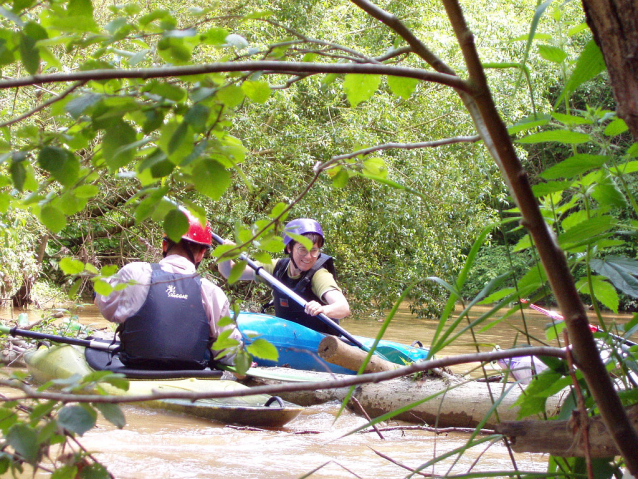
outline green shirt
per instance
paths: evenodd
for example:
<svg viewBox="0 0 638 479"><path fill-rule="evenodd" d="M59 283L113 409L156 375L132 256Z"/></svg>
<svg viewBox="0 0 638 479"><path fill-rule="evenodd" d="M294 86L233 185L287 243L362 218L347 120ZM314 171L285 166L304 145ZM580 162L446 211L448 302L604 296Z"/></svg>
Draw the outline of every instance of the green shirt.
<svg viewBox="0 0 638 479"><path fill-rule="evenodd" d="M323 295L332 290L336 290L341 292L341 288L339 288L333 275L325 268L320 268L314 275L312 278L311 285L312 290L315 295L323 300ZM272 275L279 259L275 259L270 265L261 263L258 264L262 266L265 271ZM287 268L286 273L291 279L296 279L300 278L301 274L294 276L289 276L289 269ZM259 277L258 281L263 281Z"/></svg>

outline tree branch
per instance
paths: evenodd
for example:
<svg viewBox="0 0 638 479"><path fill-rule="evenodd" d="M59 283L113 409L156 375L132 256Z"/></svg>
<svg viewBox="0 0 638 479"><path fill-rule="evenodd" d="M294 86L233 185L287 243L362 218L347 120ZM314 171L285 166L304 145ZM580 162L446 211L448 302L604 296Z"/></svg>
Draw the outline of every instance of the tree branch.
<svg viewBox="0 0 638 479"><path fill-rule="evenodd" d="M399 368L395 370L322 381L252 387L239 391L225 391L192 393L186 392L158 393L125 397L82 394L81 395L43 391L39 392L25 384L10 380L0 380L0 385L17 388L23 391L24 395L20 397L5 398L6 401L20 400L30 398L38 398L66 402L78 402L123 403L175 398L193 400L212 398L218 398L239 397L262 394L275 394L283 392L310 391L348 387L369 383L377 383L433 369L474 362L489 362L501 359L532 356L547 356L566 359L565 349L548 347L531 347L461 355L427 361L423 361Z"/></svg>
<svg viewBox="0 0 638 479"><path fill-rule="evenodd" d="M468 85L458 77L448 74L426 71L421 69L380 64L329 64L294 62L264 61L240 62L216 63L178 67L174 67L139 69L122 69L79 71L68 73L47 74L0 81L0 90L44 83L57 83L61 82L118 79L143 79L190 76L210 73L248 71L261 71L267 74L298 74L302 73L315 74L329 73L342 74L372 74L389 75L412 78L424 81L439 83L463 91L469 91Z"/></svg>
<svg viewBox="0 0 638 479"><path fill-rule="evenodd" d="M629 421L599 354L592 354L597 348L588 321L585 309L576 290L565 256L543 218L525 172L515 152L512 142L493 101L471 32L465 22L458 0L442 0L453 27L464 57L470 77L468 82L475 92L473 96L488 134L493 142L493 155L523 216L523 224L528 228L536 246L553 292L565 319L573 347L574 358L581 369L603 418L626 462L633 475L638 475L638 436Z"/></svg>

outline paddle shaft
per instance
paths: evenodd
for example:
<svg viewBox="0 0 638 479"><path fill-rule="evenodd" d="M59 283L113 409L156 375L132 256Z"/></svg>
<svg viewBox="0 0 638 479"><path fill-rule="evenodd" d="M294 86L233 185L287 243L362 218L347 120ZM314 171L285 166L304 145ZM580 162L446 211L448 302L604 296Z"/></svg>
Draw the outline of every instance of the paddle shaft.
<svg viewBox="0 0 638 479"><path fill-rule="evenodd" d="M268 285L289 297L301 306L305 308L307 301L282 283L277 279L252 260L243 252L239 257L240 260L244 261L254 270L255 274L262 278ZM324 314L320 313L316 317L329 327L347 339L361 349L367 352L370 350L344 329ZM213 233L212 236L214 240L220 244L224 243L223 239L217 235Z"/></svg>
<svg viewBox="0 0 638 479"><path fill-rule="evenodd" d="M75 345L94 349L105 350L113 350L120 346L118 344L110 344L93 340L86 340L66 337L35 332L27 330L18 329L17 327L10 328L6 326L0 326L0 333L29 338L41 340L46 340L58 343Z"/></svg>
<svg viewBox="0 0 638 479"><path fill-rule="evenodd" d="M556 312L550 311L531 303L528 303L531 308L555 320L560 321L565 321L562 315ZM607 333L610 337L625 344L629 346L635 346L637 343L634 342L617 335L611 333ZM594 332L606 332L599 327L595 325L590 325L590 329Z"/></svg>

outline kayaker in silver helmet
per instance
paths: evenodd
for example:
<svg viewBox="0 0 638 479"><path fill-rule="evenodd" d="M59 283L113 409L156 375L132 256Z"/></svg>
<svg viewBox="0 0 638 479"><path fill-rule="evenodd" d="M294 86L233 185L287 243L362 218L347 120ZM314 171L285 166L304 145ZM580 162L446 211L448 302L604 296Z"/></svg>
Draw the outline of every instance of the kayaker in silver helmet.
<svg viewBox="0 0 638 479"><path fill-rule="evenodd" d="M221 289L208 280L199 276L195 270L211 246L212 237L209 221L205 226L185 208L179 209L188 218L189 228L177 244L164 235L162 246L164 258L159 263L133 262L123 267L111 282L114 287L118 284L129 283L123 290L115 290L107 296L96 295L95 302L103 316L108 320L119 324L118 330L121 342L120 357L125 366L141 369L202 369L209 365L211 355L210 346L223 330L234 326L218 327L220 319L229 315L229 300ZM241 333L235 328L231 334L231 338L241 341ZM212 351L214 357L220 351Z"/></svg>
<svg viewBox="0 0 638 479"><path fill-rule="evenodd" d="M275 313L278 317L296 322L319 332L334 334L334 330L315 317L322 312L338 324L339 320L351 314L349 304L335 278L335 271L333 258L321 252L325 240L321 226L317 221L307 218L300 218L288 222L284 229L283 240L288 257L276 260L269 264L258 264L266 271L272 275L307 301L305 308L299 305L285 294L275 289L273 290ZM300 243L295 241L288 233L302 235L310 239L314 246L309 250ZM234 261L226 261L219 264L218 268L223 277L228 278ZM240 280L256 280L253 268L247 267L241 275ZM234 244L226 239L225 244Z"/></svg>

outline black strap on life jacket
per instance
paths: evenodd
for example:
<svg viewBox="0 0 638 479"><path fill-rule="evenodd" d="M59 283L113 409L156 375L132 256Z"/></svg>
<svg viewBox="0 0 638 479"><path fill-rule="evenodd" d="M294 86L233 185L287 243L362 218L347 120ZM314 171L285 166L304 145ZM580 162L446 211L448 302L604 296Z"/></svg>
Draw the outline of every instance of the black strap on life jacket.
<svg viewBox="0 0 638 479"><path fill-rule="evenodd" d="M277 263L273 272L273 276L290 289L299 295L307 301L315 301L323 303L322 299L317 297L312 290L312 279L314 275L319 269L324 268L328 270L331 274L335 275L335 271L333 258L322 253L317 261L310 270L302 274L300 278L293 279L288 276L287 271L290 260L289 258L280 259ZM273 290L275 313L278 317L292 321L305 326L316 331L328 334L334 334L335 331L318 318L305 313L303 306L299 305L286 294L274 288ZM333 319L334 322L338 324L338 320Z"/></svg>
<svg viewBox="0 0 638 479"><path fill-rule="evenodd" d="M201 278L197 275L188 275L164 272L158 264L152 264L151 284L147 296L141 308L124 322L118 329L121 342L120 358L127 367L142 369L202 369L206 367L210 356L210 324L202 303Z"/></svg>

